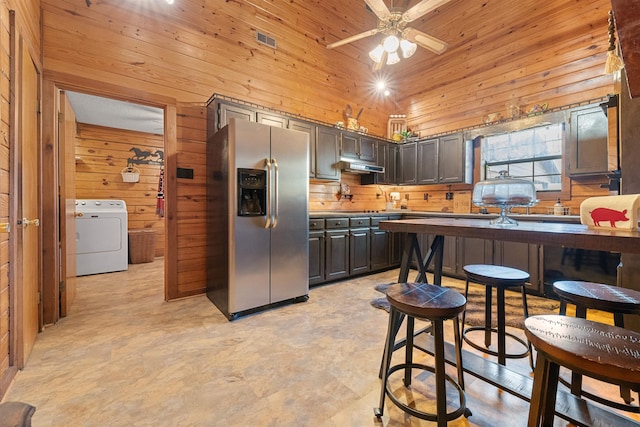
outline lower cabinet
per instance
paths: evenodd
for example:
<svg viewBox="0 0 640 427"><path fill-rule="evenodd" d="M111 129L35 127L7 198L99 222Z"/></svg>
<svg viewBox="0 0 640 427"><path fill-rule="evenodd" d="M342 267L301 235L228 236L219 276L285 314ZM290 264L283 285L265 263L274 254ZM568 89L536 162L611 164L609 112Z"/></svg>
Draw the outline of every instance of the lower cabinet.
<svg viewBox="0 0 640 427"><path fill-rule="evenodd" d="M327 230L325 233L325 267L326 271L325 280L329 281L341 278L345 278L350 275L349 266L350 251L349 253L350 234L348 229L339 229L337 230Z"/></svg>
<svg viewBox="0 0 640 427"><path fill-rule="evenodd" d="M369 228L365 228L361 229L350 229L349 252L350 252L349 263L349 271L350 275L355 275L365 273L370 271L370 246L371 232Z"/></svg>
<svg viewBox="0 0 640 427"><path fill-rule="evenodd" d="M378 229L378 222L391 218L384 216L369 217L339 218L332 217L324 218L313 218L309 220L309 285L315 285L352 276L385 269L399 265L401 258L403 238L401 233L393 233Z"/></svg>
<svg viewBox="0 0 640 427"><path fill-rule="evenodd" d="M320 231L313 231L309 230L309 285L316 285L325 281L325 234L324 230Z"/></svg>
<svg viewBox="0 0 640 427"><path fill-rule="evenodd" d="M379 221L389 219L386 217L381 218L372 218L370 237L370 271L378 271L389 267L391 263L390 259L391 249L390 240L393 233L388 232L384 230L379 230L378 225Z"/></svg>

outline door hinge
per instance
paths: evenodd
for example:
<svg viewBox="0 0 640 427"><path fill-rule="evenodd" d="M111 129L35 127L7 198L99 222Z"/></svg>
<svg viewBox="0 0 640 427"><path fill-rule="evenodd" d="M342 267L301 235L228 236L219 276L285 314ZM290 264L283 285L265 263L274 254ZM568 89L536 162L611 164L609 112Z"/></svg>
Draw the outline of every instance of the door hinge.
<svg viewBox="0 0 640 427"><path fill-rule="evenodd" d="M66 290L66 282L64 280L59 282L59 292L65 292Z"/></svg>
<svg viewBox="0 0 640 427"><path fill-rule="evenodd" d="M42 302L42 297L41 292L38 292L37 295L37 303L39 306Z"/></svg>
<svg viewBox="0 0 640 427"><path fill-rule="evenodd" d="M64 116L62 112L58 112L58 122L61 123L64 121Z"/></svg>

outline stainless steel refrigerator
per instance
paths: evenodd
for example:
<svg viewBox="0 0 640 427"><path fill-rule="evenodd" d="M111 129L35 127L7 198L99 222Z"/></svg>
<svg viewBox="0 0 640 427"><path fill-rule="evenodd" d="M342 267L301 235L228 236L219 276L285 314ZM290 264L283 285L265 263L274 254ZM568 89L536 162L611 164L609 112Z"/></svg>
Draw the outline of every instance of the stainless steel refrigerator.
<svg viewBox="0 0 640 427"><path fill-rule="evenodd" d="M214 134L207 144L207 297L231 320L240 315L266 308L287 301L306 301L308 297L308 213L309 137L305 133L242 120L230 119L229 124Z"/></svg>

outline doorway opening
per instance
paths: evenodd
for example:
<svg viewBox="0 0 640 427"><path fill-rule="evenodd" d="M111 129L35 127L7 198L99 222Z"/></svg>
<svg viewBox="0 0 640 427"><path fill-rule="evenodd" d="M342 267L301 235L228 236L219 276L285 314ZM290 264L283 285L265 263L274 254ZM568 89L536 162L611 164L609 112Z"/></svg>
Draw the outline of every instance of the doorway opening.
<svg viewBox="0 0 640 427"><path fill-rule="evenodd" d="M75 205L77 200L96 201L101 208L105 205L99 201L121 201L126 207L126 220L120 221L122 216L111 213L109 220L118 219L125 234L130 230L142 230L153 232L155 243L151 249L145 246L144 251L152 250L152 258L164 256L165 231L163 187L165 140L165 110L159 107L71 90L60 90L60 107L64 123L60 122L59 142L60 220L61 257L60 262L60 283L64 283L60 293L60 314L63 318L75 297L75 276L100 272L122 271L121 262L112 267L98 265L88 271L84 258L75 254L100 245L98 241L79 241L77 222L86 218L79 218L83 213ZM92 262L101 263L102 256L93 256Z"/></svg>

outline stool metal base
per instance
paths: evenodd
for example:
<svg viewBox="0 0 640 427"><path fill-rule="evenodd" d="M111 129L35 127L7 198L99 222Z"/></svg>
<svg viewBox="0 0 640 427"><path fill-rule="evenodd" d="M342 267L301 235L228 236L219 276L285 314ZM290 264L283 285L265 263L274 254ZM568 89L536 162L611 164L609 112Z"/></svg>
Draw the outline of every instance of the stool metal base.
<svg viewBox="0 0 640 427"><path fill-rule="evenodd" d="M468 417L472 414L466 407L466 398L463 389L453 377L445 373L446 380L455 387L458 392L459 398L459 407L452 412L448 412L443 417L439 418L437 414L421 411L409 406L396 397L390 388L388 381L386 385L385 393L393 403L407 413L418 418L430 421L444 421L450 421L459 417L463 414ZM414 363L407 364L404 363L392 366L387 373L387 378L397 371L403 369L421 369L435 374L435 367ZM377 417L382 417L382 408L375 408L374 412Z"/></svg>
<svg viewBox="0 0 640 427"><path fill-rule="evenodd" d="M483 326L472 326L464 329L462 333L462 339L473 348L482 352L496 357L500 356L499 352L489 349L488 346L482 346L472 341L467 335L468 332L481 331L486 332L486 328ZM514 359L527 357L530 353L529 348L529 344L522 339L508 332L505 332L505 336L509 337L514 340L520 343L526 349L521 353L506 353L505 351L504 357ZM491 327L490 331L497 334L499 329Z"/></svg>

